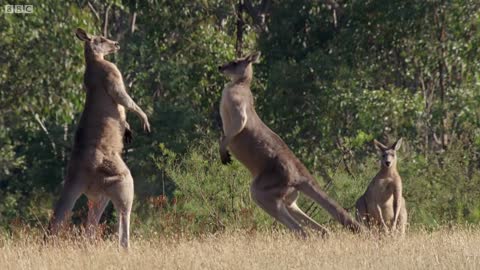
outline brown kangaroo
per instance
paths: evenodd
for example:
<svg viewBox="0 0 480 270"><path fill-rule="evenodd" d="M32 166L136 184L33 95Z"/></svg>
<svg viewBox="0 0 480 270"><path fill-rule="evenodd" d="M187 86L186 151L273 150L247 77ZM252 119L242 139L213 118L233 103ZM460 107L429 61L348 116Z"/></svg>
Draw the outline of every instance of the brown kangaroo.
<svg viewBox="0 0 480 270"><path fill-rule="evenodd" d="M358 221L364 223L369 227L373 227L382 228L385 232L392 231L396 231L398 227L402 235L404 235L407 221L407 213L405 200L402 194L402 181L397 169L397 152L400 148L403 139L399 139L390 148L374 139L375 145L381 154L381 166L380 170L370 183L366 191L356 202L356 216Z"/></svg>
<svg viewBox="0 0 480 270"><path fill-rule="evenodd" d="M86 89L86 100L79 124L75 134L73 149L67 169L63 190L60 199L56 205L46 236L57 234L68 213L70 212L80 195L86 194L92 204L88 212L87 233L92 235L107 204L111 199L118 213L119 219L119 226L118 230L120 245L126 249L129 245L129 231L130 215L134 194L133 179L128 168L122 159L121 154L123 147L123 133L129 139L130 130L126 118L125 108L134 111L143 121L144 129L150 133L150 126L146 114L135 103L126 92L121 74L117 67L112 63L104 59L105 55L119 51L118 43L101 36L91 36L82 29L76 29L76 35L84 44L86 68L84 76L84 85Z"/></svg>
<svg viewBox="0 0 480 270"><path fill-rule="evenodd" d="M296 204L299 190L325 208L333 217L350 230L357 232L362 229L361 225L357 222L339 205L322 191L319 185L305 167L295 156L281 138L264 124L257 114L254 107L254 101L250 86L253 77L252 64L258 61L260 53L255 53L225 64L219 67L219 71L227 76L232 80L225 87L223 91L220 106L220 113L222 120L224 134L220 140L220 154L222 163L225 164L231 161L227 147L240 162L249 169L253 177L253 181L250 189L253 200L266 212L293 231L305 236L302 225L308 226L324 234L328 234L328 230L319 224L302 211Z"/></svg>

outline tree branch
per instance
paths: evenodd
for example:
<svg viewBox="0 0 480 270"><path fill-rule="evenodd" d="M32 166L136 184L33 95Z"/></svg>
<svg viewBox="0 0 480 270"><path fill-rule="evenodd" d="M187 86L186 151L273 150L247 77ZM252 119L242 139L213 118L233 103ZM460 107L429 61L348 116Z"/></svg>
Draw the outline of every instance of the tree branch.
<svg viewBox="0 0 480 270"><path fill-rule="evenodd" d="M108 27L109 13L112 4L108 4L108 6L106 8L104 15L103 28L102 26L103 32L103 36L106 37L107 37L108 31Z"/></svg>
<svg viewBox="0 0 480 270"><path fill-rule="evenodd" d="M244 0L244 6L247 13L253 20L255 28L260 30L261 31L267 31L266 24L266 18L267 10L269 9L271 1L269 0L262 0L262 1L259 5L255 6L253 4L251 0Z"/></svg>
<svg viewBox="0 0 480 270"><path fill-rule="evenodd" d="M341 6L334 0L324 0L325 3L330 6L334 9L337 9Z"/></svg>
<svg viewBox="0 0 480 270"><path fill-rule="evenodd" d="M133 34L135 30L136 19L137 13L134 11L131 17L130 26L130 33Z"/></svg>
<svg viewBox="0 0 480 270"><path fill-rule="evenodd" d="M97 21L100 21L100 17L98 13L91 3L89 2L91 1L87 1L87 4L89 8L94 15Z"/></svg>
<svg viewBox="0 0 480 270"><path fill-rule="evenodd" d="M337 1L333 0L323 0L326 5L330 8L332 9L332 13L334 28L337 28L338 23L337 23L339 18L344 14L344 11L341 5Z"/></svg>
<svg viewBox="0 0 480 270"><path fill-rule="evenodd" d="M336 143L337 147L342 153L342 160L346 170L349 175L355 180L357 179L351 170L349 165L348 164L347 156L352 156L352 154L351 150L346 147L343 143L343 141L341 137L337 137L336 139Z"/></svg>
<svg viewBox="0 0 480 270"><path fill-rule="evenodd" d="M57 153L56 146L55 142L51 136L48 130L39 117L38 114L37 114L32 111L31 111L33 115L35 120L39 125L40 127L46 135L51 144L53 151L53 152L56 157Z"/></svg>
<svg viewBox="0 0 480 270"><path fill-rule="evenodd" d="M243 38L243 28L245 23L243 17L243 15L244 5L242 0L238 0L238 3L235 10L236 14L237 21L236 24L236 43L235 47L236 51L236 55L237 57L241 57L242 56Z"/></svg>

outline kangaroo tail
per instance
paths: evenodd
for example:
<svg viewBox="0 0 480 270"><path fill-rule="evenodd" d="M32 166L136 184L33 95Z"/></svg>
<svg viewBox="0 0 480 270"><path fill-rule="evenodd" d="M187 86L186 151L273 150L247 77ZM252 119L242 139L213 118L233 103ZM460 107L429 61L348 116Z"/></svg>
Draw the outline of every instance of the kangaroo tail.
<svg viewBox="0 0 480 270"><path fill-rule="evenodd" d="M298 190L302 191L306 195L319 204L334 218L344 226L353 232L357 233L362 231L363 229L361 225L349 215L349 213L335 201L328 196L318 185L314 180L312 181L305 181L298 185Z"/></svg>

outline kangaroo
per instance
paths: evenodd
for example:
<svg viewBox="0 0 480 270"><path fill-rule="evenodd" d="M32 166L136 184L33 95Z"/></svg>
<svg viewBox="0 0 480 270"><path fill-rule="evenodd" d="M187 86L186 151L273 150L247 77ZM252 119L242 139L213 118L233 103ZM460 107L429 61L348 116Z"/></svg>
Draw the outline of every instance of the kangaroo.
<svg viewBox="0 0 480 270"><path fill-rule="evenodd" d="M270 215L293 231L305 237L305 232L302 226L307 226L325 235L329 233L327 229L312 219L297 206L298 191L302 192L325 208L336 220L351 230L357 232L362 230L361 224L356 221L338 204L324 192L303 164L296 157L280 137L264 124L255 111L253 97L250 87L253 75L252 64L258 62L260 55L259 51L218 67L220 72L229 77L230 81L223 90L220 105L220 113L223 125L223 134L219 141L221 162L225 165L231 161L230 152L249 170L253 178L250 190L252 198L256 204Z"/></svg>
<svg viewBox="0 0 480 270"><path fill-rule="evenodd" d="M370 183L366 191L356 202L356 216L358 221L364 223L369 227L375 226L387 232L390 230L395 232L398 227L402 235L404 235L407 221L407 211L404 197L402 195L402 181L397 169L397 152L400 148L402 140L401 138L390 147L388 147L374 139L375 145L381 154L381 166L380 170Z"/></svg>
<svg viewBox="0 0 480 270"><path fill-rule="evenodd" d="M131 134L126 118L125 108L135 112L143 121L144 130L150 133L150 126L147 116L126 92L121 73L114 64L104 59L104 56L119 50L119 44L102 36L91 36L82 29L78 28L75 35L84 43L84 48L86 67L84 77L84 84L86 91L86 100L79 124L74 137L73 150L68 164L62 192L59 200L55 207L47 232L46 237L57 234L67 215L73 207L75 202L82 194L86 194L92 204L89 210L86 228L89 235L94 234L94 229L109 201L112 200L114 206L118 212L119 220L118 232L120 247L129 248L129 231L130 215L134 194L133 179L127 166L122 159L121 154L123 147L123 134L128 141Z"/></svg>

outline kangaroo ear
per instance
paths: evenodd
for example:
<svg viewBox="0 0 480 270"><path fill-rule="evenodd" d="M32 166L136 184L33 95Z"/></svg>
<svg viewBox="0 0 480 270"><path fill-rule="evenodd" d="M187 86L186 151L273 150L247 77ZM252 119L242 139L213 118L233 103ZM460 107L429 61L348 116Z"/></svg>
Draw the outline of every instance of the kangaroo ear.
<svg viewBox="0 0 480 270"><path fill-rule="evenodd" d="M393 144L391 148L395 150L396 151L398 151L400 149L402 142L402 138L399 139Z"/></svg>
<svg viewBox="0 0 480 270"><path fill-rule="evenodd" d="M374 144L378 150L383 151L387 150L389 148L375 139L374 140Z"/></svg>
<svg viewBox="0 0 480 270"><path fill-rule="evenodd" d="M86 31L80 28L77 28L75 33L78 39L79 39L83 41L91 41L91 37L88 35Z"/></svg>
<svg viewBox="0 0 480 270"><path fill-rule="evenodd" d="M251 54L246 58L248 62L253 63L258 63L259 61L259 57L260 59L261 53L259 52L255 52Z"/></svg>

